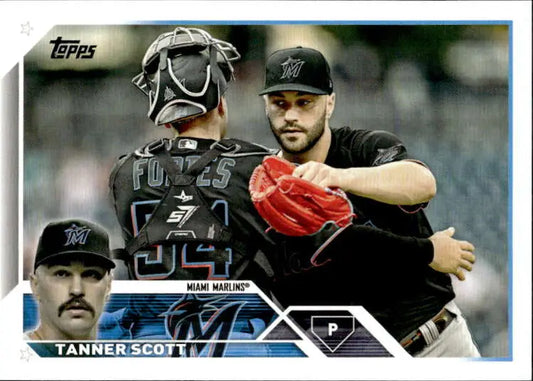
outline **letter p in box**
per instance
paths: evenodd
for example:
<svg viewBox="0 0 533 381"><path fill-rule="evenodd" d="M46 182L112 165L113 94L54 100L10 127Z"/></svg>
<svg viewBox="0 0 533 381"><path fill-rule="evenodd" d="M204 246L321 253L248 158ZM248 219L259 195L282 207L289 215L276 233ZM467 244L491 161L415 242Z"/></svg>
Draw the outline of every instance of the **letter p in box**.
<svg viewBox="0 0 533 381"><path fill-rule="evenodd" d="M312 332L331 352L335 352L342 344L345 341L354 333L355 327L354 318L351 316L311 316L311 328Z"/></svg>

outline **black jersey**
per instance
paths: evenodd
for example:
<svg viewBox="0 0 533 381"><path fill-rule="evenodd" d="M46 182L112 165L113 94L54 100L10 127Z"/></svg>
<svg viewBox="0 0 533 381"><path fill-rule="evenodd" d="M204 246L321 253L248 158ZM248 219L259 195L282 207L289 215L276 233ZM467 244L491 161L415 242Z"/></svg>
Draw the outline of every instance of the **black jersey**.
<svg viewBox="0 0 533 381"><path fill-rule="evenodd" d="M143 248L129 256L127 263L131 279L217 280L236 279L251 279L264 289L268 276L270 264L253 259L258 251L267 252L272 250L273 244L265 232L268 227L256 211L249 196L248 183L253 169L260 164L264 156L275 152L264 147L235 139L223 139L236 147L231 152L223 153L210 162L195 178L192 185L206 208L210 209L220 223L228 227L231 236L226 245L175 240ZM171 182L159 159L150 153L149 144L120 159L113 170L110 179L111 194L126 246L143 230L168 190ZM178 138L173 140L163 140L172 160L182 173L192 166L203 154L211 149L217 141L206 139ZM179 206L181 202L190 201L194 196L187 190L173 195L164 206L168 208L171 200L173 210L168 210L168 219L159 222L179 227L185 220L192 221L198 213L196 205ZM186 232L194 236L194 230ZM206 231L213 227L208 226Z"/></svg>
<svg viewBox="0 0 533 381"><path fill-rule="evenodd" d="M407 159L414 160L408 153L404 145L395 135L385 131L363 130L353 130L348 127L332 129L332 141L325 164L337 168L362 167L372 167L395 161ZM429 237L434 233L422 209L427 205L403 206L390 205L367 198L347 193L359 217L356 223L372 225L401 235L421 237Z"/></svg>
<svg viewBox="0 0 533 381"><path fill-rule="evenodd" d="M363 305L394 337L399 340L439 312L442 307L455 296L452 288L450 276L433 270L425 263L412 257L417 246L392 240L376 246L376 241L361 240L357 237L361 232L357 227L377 228L403 236L426 238L434 234L421 205L407 207L384 204L370 199L348 194L358 218L353 221L357 225L347 229L327 247L332 257L341 253L345 258L353 255L351 261L332 262L320 268L298 274L277 286L285 291L279 294L281 303L287 305ZM369 167L410 158L403 143L393 134L383 131L355 130L346 127L332 130L332 141L325 164L338 168ZM294 247L302 246L298 242L289 242L285 245ZM425 252L433 248L424 247ZM367 231L366 236L370 237L371 233Z"/></svg>

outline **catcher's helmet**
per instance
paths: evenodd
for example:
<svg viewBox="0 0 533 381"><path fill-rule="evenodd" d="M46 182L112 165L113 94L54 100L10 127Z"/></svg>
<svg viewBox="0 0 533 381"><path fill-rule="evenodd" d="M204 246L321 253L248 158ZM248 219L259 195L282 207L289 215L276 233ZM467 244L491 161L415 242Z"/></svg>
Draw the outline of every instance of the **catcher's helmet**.
<svg viewBox="0 0 533 381"><path fill-rule="evenodd" d="M201 115L217 107L220 97L226 91L228 82L233 78L233 68L231 62L240 59L240 55L230 43L213 38L210 34L201 29L177 27L173 32L163 33L153 42L146 52L142 62L142 72L133 78L132 83L149 97L150 107L147 115L157 125L174 122Z"/></svg>

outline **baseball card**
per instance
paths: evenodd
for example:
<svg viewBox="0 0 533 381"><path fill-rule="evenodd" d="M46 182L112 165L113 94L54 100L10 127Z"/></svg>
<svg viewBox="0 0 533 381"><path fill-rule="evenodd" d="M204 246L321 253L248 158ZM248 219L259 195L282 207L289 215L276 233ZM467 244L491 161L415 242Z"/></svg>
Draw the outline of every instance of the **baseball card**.
<svg viewBox="0 0 533 381"><path fill-rule="evenodd" d="M0 379L356 379L503 379L531 380L531 5L521 1L395 1L127 2L1 2L3 59L0 63L1 162L0 325Z"/></svg>

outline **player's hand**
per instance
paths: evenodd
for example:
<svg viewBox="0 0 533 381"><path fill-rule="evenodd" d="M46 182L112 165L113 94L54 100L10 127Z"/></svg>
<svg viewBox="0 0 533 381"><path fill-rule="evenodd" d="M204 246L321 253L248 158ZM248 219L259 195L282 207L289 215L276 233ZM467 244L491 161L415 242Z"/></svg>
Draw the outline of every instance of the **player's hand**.
<svg viewBox="0 0 533 381"><path fill-rule="evenodd" d="M296 177L304 179L324 188L331 187L343 188L342 181L341 169L334 168L322 163L310 161L299 166L293 171L292 175Z"/></svg>
<svg viewBox="0 0 533 381"><path fill-rule="evenodd" d="M475 248L470 242L457 240L452 238L456 230L452 227L445 230L440 231L429 237L434 247L434 256L433 261L428 265L433 269L440 272L453 274L461 281L465 280L465 275L463 270L471 271L475 260L473 252Z"/></svg>

